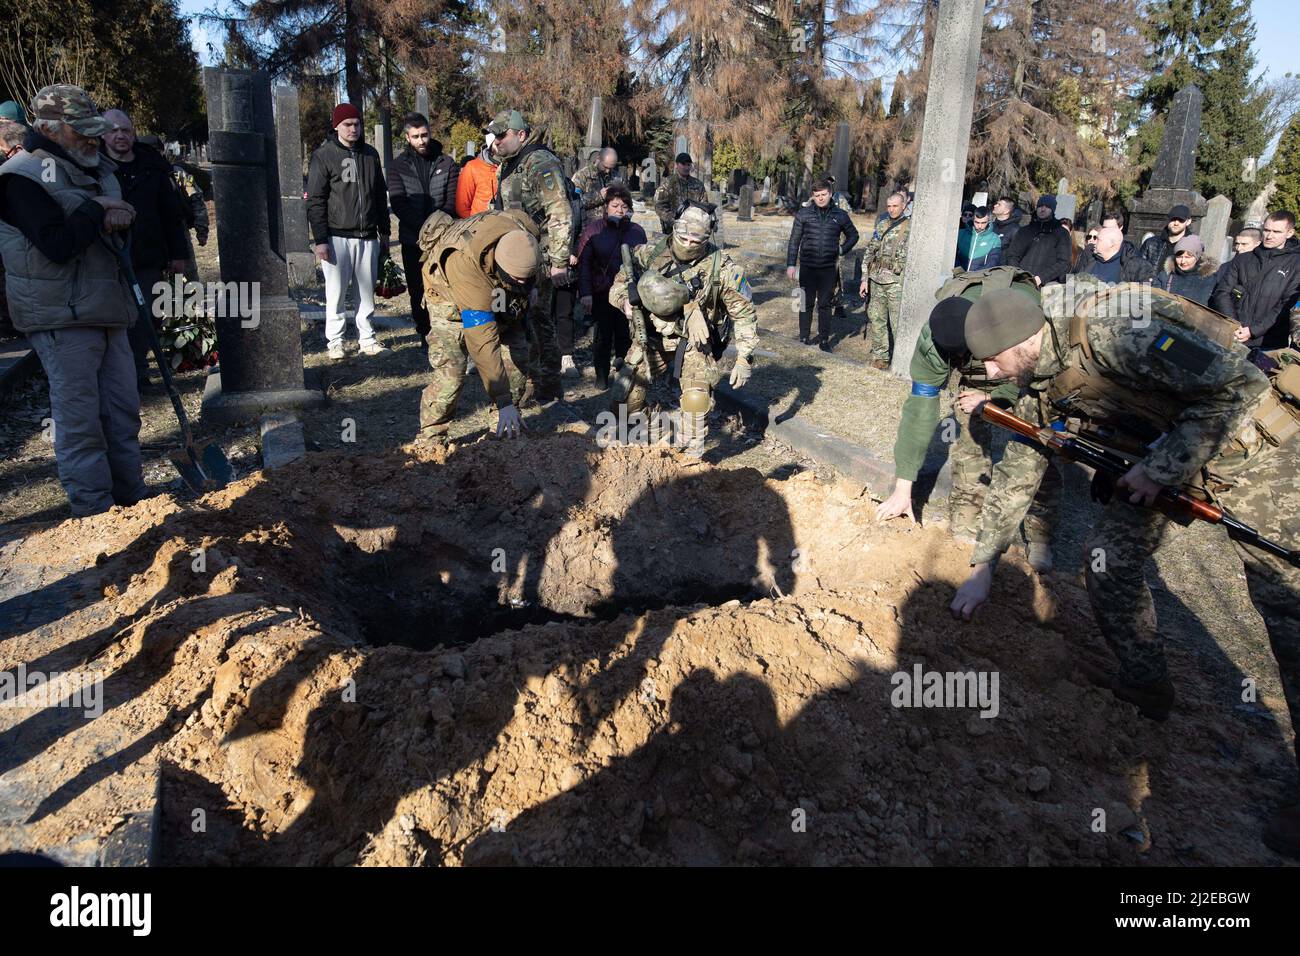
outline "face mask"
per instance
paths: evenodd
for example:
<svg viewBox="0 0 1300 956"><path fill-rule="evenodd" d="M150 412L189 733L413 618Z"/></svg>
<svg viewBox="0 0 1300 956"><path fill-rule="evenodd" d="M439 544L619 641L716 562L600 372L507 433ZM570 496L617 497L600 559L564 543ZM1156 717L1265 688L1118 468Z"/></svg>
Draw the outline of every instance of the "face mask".
<svg viewBox="0 0 1300 956"><path fill-rule="evenodd" d="M607 222L612 226L617 227L627 218L623 215L609 214L606 217Z"/></svg>
<svg viewBox="0 0 1300 956"><path fill-rule="evenodd" d="M534 280L530 278L522 281L517 279L506 272L498 266L494 266L495 275L497 279L509 293L520 296L526 296L531 290Z"/></svg>

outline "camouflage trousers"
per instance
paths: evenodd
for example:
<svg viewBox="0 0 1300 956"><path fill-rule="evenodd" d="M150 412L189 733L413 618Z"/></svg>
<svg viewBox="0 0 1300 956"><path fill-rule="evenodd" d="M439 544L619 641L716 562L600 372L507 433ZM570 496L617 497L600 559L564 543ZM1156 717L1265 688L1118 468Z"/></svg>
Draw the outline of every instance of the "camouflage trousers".
<svg viewBox="0 0 1300 956"><path fill-rule="evenodd" d="M1159 512L1130 505L1117 497L1106 508L1086 541L1084 558L1088 591L1099 628L1120 663L1120 677L1127 682L1142 685L1167 678L1163 641L1156 624L1154 604L1144 577L1145 561L1160 547L1172 522ZM1232 542L1237 558L1243 563L1251 602L1262 617L1277 664L1293 726L1300 727L1300 569L1243 543ZM1218 502L1240 520L1289 547L1300 545L1300 440L1294 439L1286 446L1269 450L1235 477L1236 485L1218 497ZM1236 563L1226 559L1215 570L1216 575L1231 577ZM1229 690L1240 694L1240 686Z"/></svg>
<svg viewBox="0 0 1300 956"><path fill-rule="evenodd" d="M537 337L540 353L539 363L533 380L537 397L543 400L560 397L562 393L560 369L561 359L557 335L557 321L556 316L557 300L555 286L549 275L549 268L545 263L540 267L537 286L538 296L536 305L530 311L530 318Z"/></svg>
<svg viewBox="0 0 1300 956"><path fill-rule="evenodd" d="M871 356L873 360L889 361L892 353L893 335L898 326L902 299L902 282L882 283L872 279L869 285L869 302L867 312L871 338Z"/></svg>
<svg viewBox="0 0 1300 956"><path fill-rule="evenodd" d="M950 496L950 526L953 534L975 537L978 532L984 499L991 480L993 439L996 429L978 414L967 415L954 403L952 415L960 427L949 453L952 479L952 490ZM1063 483L1057 464L1050 462L1023 522L1026 539L1031 543L1050 544L1060 506ZM959 385L959 391L976 387L963 380Z"/></svg>
<svg viewBox="0 0 1300 956"><path fill-rule="evenodd" d="M626 406L626 419L645 409L648 390L652 382L673 371L680 379L683 401L688 407L679 410L677 441L690 452L699 453L708 434L707 415L713 405L712 392L720 377L720 369L712 354L691 347L683 338L649 338L645 351L633 341L611 386L611 411L619 417L620 406ZM642 355L648 357L649 376Z"/></svg>
<svg viewBox="0 0 1300 956"><path fill-rule="evenodd" d="M433 372L432 379L422 392L419 413L419 438L424 439L445 439L465 382L468 353L465 345L462 324L455 319L455 309L449 306L430 305L431 330L426 337L429 362ZM498 333L501 343L501 353L515 406L520 409L531 395L531 382L537 375L537 346L522 321L498 321Z"/></svg>

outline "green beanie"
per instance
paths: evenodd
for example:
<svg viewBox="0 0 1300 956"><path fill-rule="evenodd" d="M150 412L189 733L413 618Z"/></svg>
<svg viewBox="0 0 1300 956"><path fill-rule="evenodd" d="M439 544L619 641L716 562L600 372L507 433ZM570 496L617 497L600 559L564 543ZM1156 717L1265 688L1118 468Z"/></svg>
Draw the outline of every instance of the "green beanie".
<svg viewBox="0 0 1300 956"><path fill-rule="evenodd" d="M1022 293L1012 289L998 289L984 294L971 307L966 317L965 330L966 341L974 360L985 360L1011 347L1027 340L1040 330L1046 320L1041 308Z"/></svg>

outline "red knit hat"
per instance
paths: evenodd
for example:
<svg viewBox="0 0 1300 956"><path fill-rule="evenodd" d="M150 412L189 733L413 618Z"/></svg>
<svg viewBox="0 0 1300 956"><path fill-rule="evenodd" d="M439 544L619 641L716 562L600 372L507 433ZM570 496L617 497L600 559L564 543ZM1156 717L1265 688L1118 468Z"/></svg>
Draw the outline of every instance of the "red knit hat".
<svg viewBox="0 0 1300 956"><path fill-rule="evenodd" d="M355 119L360 120L360 115L358 109L353 105L349 103L340 103L334 108L331 118L331 122L332 128L337 128L341 122L350 119Z"/></svg>

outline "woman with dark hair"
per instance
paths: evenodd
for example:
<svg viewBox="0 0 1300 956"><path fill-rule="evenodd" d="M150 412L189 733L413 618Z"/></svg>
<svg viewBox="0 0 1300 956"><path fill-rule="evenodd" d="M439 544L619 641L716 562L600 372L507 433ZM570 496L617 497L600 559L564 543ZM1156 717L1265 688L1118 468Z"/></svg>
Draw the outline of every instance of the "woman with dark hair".
<svg viewBox="0 0 1300 956"><path fill-rule="evenodd" d="M1217 263L1205 256L1203 242L1199 236L1188 234L1175 244L1174 254L1166 258L1163 267L1156 280L1157 287L1204 305L1208 304L1217 280Z"/></svg>
<svg viewBox="0 0 1300 956"><path fill-rule="evenodd" d="M615 182L605 188L604 215L587 223L577 242L578 274L578 289L581 303L594 322L593 345L593 368L601 388L607 388L612 356L621 361L631 344L628 321L622 310L610 305L607 297L615 277L622 265L621 248L624 244L634 248L645 243L647 238L643 228L631 221L632 195L624 184Z"/></svg>

